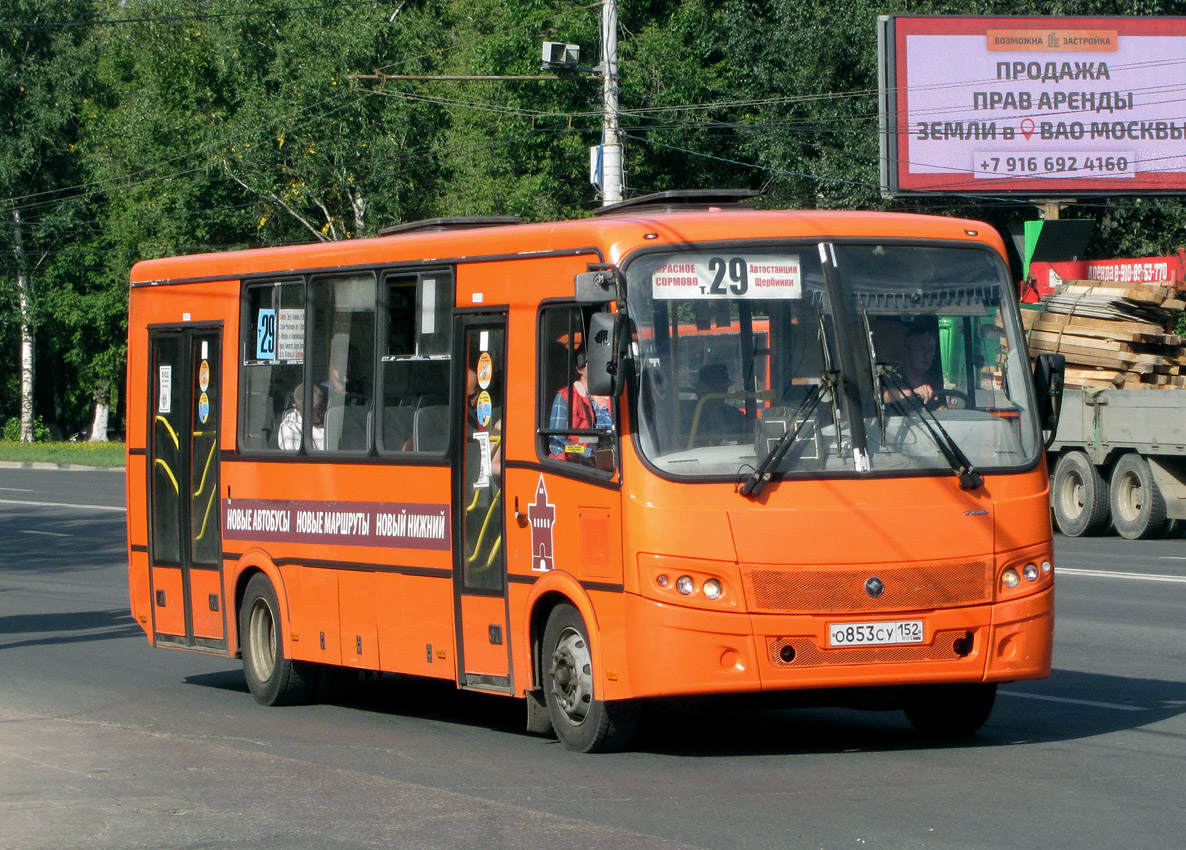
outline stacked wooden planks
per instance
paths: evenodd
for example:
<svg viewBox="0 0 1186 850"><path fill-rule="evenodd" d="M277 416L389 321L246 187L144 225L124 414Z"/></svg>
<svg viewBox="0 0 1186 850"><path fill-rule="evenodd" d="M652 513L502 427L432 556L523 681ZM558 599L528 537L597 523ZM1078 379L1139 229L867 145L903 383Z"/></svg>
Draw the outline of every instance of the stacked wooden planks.
<svg viewBox="0 0 1186 850"><path fill-rule="evenodd" d="M1042 352L1061 352L1067 359L1066 386L1137 389L1166 389L1186 386L1186 350L1183 337L1172 333L1176 317L1186 306L1172 285L1102 283L1094 281L1067 281L1043 302L1040 310L1023 311L1031 354Z"/></svg>

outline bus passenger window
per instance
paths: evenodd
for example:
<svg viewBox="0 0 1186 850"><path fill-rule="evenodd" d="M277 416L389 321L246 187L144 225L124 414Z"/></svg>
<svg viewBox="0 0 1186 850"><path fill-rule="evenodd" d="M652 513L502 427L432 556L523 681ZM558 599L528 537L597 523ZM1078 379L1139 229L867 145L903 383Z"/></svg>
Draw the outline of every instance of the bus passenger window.
<svg viewBox="0 0 1186 850"><path fill-rule="evenodd" d="M380 406L381 422L377 435L380 451L384 453L411 451L442 453L447 446L447 416L450 394L451 315L453 300L452 275L448 271L414 275L396 274L386 277L387 299L386 324L383 333L384 345L380 351L382 397Z"/></svg>
<svg viewBox="0 0 1186 850"><path fill-rule="evenodd" d="M546 308L541 314L540 393L541 400L539 411L540 454L552 460L609 470L613 468L615 420L613 399L591 395L587 389L587 359L583 344L589 317L581 307Z"/></svg>
<svg viewBox="0 0 1186 850"><path fill-rule="evenodd" d="M305 338L305 285L299 281L276 281L249 285L245 289L244 315L242 319L241 362L242 407L239 418L241 424L240 445L243 450L253 451L279 450L279 425L290 406L293 390L302 380Z"/></svg>
<svg viewBox="0 0 1186 850"><path fill-rule="evenodd" d="M312 285L313 307L310 355L313 375L323 389L325 398L324 451L366 452L370 449L373 418L376 288L375 276L370 272L349 275L315 278Z"/></svg>

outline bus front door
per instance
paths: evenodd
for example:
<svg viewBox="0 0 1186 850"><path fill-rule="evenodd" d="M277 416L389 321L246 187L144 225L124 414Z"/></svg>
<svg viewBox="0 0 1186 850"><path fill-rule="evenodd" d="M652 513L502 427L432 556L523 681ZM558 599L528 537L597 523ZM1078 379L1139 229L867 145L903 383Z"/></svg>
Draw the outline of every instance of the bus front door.
<svg viewBox="0 0 1186 850"><path fill-rule="evenodd" d="M219 439L221 376L220 349L221 327L183 327L150 330L152 402L149 452L149 553L151 572L154 643L225 650L227 646L225 593L223 589L219 492Z"/></svg>
<svg viewBox="0 0 1186 850"><path fill-rule="evenodd" d="M454 480L454 582L459 686L497 692L512 691L507 603L502 456L502 432L506 379L506 321L504 316L460 316L455 339L460 340L459 378L453 385L466 395L455 404L455 444L461 447Z"/></svg>

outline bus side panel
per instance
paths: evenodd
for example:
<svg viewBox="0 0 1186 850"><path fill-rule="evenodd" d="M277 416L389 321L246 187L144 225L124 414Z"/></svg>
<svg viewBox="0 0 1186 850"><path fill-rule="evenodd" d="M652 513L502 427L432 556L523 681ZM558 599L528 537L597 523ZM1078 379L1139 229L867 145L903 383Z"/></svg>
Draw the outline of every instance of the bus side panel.
<svg viewBox="0 0 1186 850"><path fill-rule="evenodd" d="M186 632L185 623L185 609L181 569L173 567L155 567L151 569L152 577L154 615L153 617L155 634L185 637Z"/></svg>
<svg viewBox="0 0 1186 850"><path fill-rule="evenodd" d="M453 646L453 602L452 583L448 578L384 573L376 576L376 594L378 609L377 632L383 669L388 671L456 680Z"/></svg>
<svg viewBox="0 0 1186 850"><path fill-rule="evenodd" d="M335 665L342 664L339 614L338 575L336 570L310 567L291 566L282 569L292 621L290 630L293 638L292 651L295 659Z"/></svg>
<svg viewBox="0 0 1186 850"><path fill-rule="evenodd" d="M222 589L221 570L191 570L191 590L194 637L220 640L225 637L223 623L224 595Z"/></svg>
<svg viewBox="0 0 1186 850"><path fill-rule="evenodd" d="M340 630L342 638L342 663L347 666L375 670L380 669L380 646L378 641L376 619L376 577L373 572L353 571L341 571L338 576L338 589L340 609Z"/></svg>
<svg viewBox="0 0 1186 850"><path fill-rule="evenodd" d="M552 571L562 571L575 579L593 606L593 617L584 619L596 652L601 652L604 662L594 666L605 677L596 684L606 699L629 696L623 581L620 491L562 475L512 467L505 472L509 507L522 513L525 523L508 522L508 570L512 587L510 610L513 635L521 636L513 648L517 688L526 688L531 680L528 601L535 593L516 591Z"/></svg>
<svg viewBox="0 0 1186 850"><path fill-rule="evenodd" d="M152 631L151 595L147 552L135 551L130 553L129 564L129 592L131 603L131 614L144 631L151 641L153 636Z"/></svg>
<svg viewBox="0 0 1186 850"><path fill-rule="evenodd" d="M463 632L462 643L465 649L465 673L499 677L508 675L508 663L505 631L502 627L505 617L505 600L500 596L472 596L466 595L461 598Z"/></svg>
<svg viewBox="0 0 1186 850"><path fill-rule="evenodd" d="M148 391L146 386L147 374L147 333L145 327L143 300L134 289L129 299L128 349L126 405L126 446L128 450L125 469L126 528L129 551L129 590L132 613L152 642L154 637L151 589L149 571L145 483L147 479L145 450L146 446L145 426Z"/></svg>
<svg viewBox="0 0 1186 850"><path fill-rule="evenodd" d="M127 538L129 549L129 593L132 616L152 639L152 615L146 528L144 521L146 514L143 487L128 486L126 494ZM144 455L129 455L126 460L126 475L129 483L145 480Z"/></svg>

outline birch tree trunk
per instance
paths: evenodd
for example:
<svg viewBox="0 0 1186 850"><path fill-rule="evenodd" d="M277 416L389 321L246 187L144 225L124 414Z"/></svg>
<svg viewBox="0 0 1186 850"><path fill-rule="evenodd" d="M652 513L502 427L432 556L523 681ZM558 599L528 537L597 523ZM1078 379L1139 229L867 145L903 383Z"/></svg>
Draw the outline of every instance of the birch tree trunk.
<svg viewBox="0 0 1186 850"><path fill-rule="evenodd" d="M89 442L107 442L107 437L110 407L108 385L104 383L95 389L94 394L95 403L93 420Z"/></svg>
<svg viewBox="0 0 1186 850"><path fill-rule="evenodd" d="M20 442L33 442L34 409L33 400L34 378L34 339L35 329L33 323L30 294L30 284L27 271L22 238L22 222L19 210L14 210L14 255L16 268L20 318L20 372L21 400L20 405L21 415Z"/></svg>

